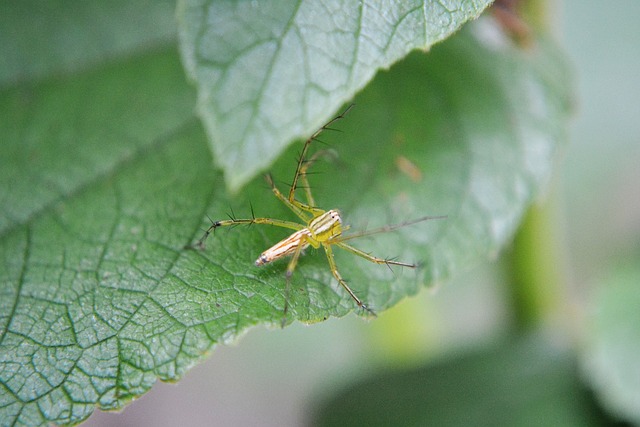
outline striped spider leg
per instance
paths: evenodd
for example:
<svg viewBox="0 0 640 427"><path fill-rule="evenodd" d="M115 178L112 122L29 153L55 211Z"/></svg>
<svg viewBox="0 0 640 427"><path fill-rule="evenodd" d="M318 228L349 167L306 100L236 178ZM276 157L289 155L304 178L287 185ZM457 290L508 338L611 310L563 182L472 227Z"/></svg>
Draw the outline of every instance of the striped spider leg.
<svg viewBox="0 0 640 427"><path fill-rule="evenodd" d="M285 302L282 325L284 326L288 309L288 296L291 278L303 251L310 246L316 249L322 247L326 255L331 273L358 306L375 316L375 312L364 303L354 292L340 274L336 265L332 246L338 247L374 263L390 266L395 265L404 267L415 268L415 264L379 258L369 254L346 243L346 241L359 237L389 231L429 219L442 217L426 217L413 221L384 227L377 229L349 235L342 234L349 227L343 226L340 212L336 209L324 210L316 206L307 180L307 171L324 152L320 151L309 157L307 155L310 144L325 130L329 129L332 124L344 117L353 106L353 103L343 112L324 125L305 141L288 195L284 196L274 183L270 175L265 177L275 196L293 212L303 223L270 218L254 217L245 219L231 218L224 220L214 221L204 234L191 248L204 249L206 239L216 228L244 224L264 224L294 230L292 234L263 252L255 261L256 266L264 265L285 257L290 257L286 272ZM296 199L295 194L299 186L304 191L306 203Z"/></svg>

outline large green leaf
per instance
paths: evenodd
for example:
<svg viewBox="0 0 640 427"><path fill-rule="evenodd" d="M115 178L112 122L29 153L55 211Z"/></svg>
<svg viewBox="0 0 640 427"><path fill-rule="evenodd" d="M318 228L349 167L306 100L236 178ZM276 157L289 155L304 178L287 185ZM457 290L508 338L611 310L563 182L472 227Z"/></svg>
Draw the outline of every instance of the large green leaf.
<svg viewBox="0 0 640 427"><path fill-rule="evenodd" d="M313 426L348 426L352 425L383 426L460 426L464 425L483 426L587 426L605 425L602 415L580 383L574 361L566 350L554 347L549 340L539 336L529 336L510 342L504 342L494 348L461 356L455 355L428 366L402 371L390 371L352 384L321 404L316 410Z"/></svg>
<svg viewBox="0 0 640 427"><path fill-rule="evenodd" d="M126 329L135 328L136 316L143 314L149 292L163 277L180 251L170 250L184 240L184 221L193 200L205 197L204 192L193 187L193 182L206 182L207 150L196 144L184 152L180 141L198 130L189 108L196 97L185 83L179 61L173 52L153 55L78 76L4 91L0 98L2 146L0 176L3 209L0 248L0 396L0 419L35 425L47 420L58 423L79 421L90 414L97 403L106 408L118 406L127 395L119 384L136 381L132 373L128 376ZM161 330L147 324L155 337Z"/></svg>
<svg viewBox="0 0 640 427"><path fill-rule="evenodd" d="M640 282L640 257L636 256L619 265L598 283L599 287L593 294L592 312L587 330L583 361L583 375L591 384L597 395L612 413L635 424L640 424L640 361L638 357L640 353L640 331L637 327L640 323L640 291L638 286Z"/></svg>
<svg viewBox="0 0 640 427"><path fill-rule="evenodd" d="M183 250L183 246L199 236L207 214L219 219L233 208L238 216L249 216L251 203L257 215L293 219L260 179L255 179L239 196L228 196L221 173L213 172L205 135L190 111L196 97L185 83L173 50L133 58L67 77L16 86L0 93L0 187L3 211L0 236L0 419L19 424L72 423L86 418L96 407L115 409L149 389L157 379L175 380L217 343L233 339L252 325L280 323L285 297L284 265L280 262L258 269L252 264L261 251L288 233L274 227L222 229L210 238L205 252ZM357 106L336 126L343 131L321 136L339 159L316 164L310 181L319 206L341 209L354 230L429 215L448 215L448 219L420 224L353 243L382 257L391 256L422 264L420 271L386 269L345 253L337 253L338 267L358 295L375 310L382 311L407 295L497 251L509 239L522 214L550 172L566 119L568 95L565 70L554 47L540 40L529 52L514 47L488 19L460 33L428 54L414 53L387 73L382 74L356 98ZM288 321L317 322L329 316L342 316L357 308L348 295L334 282L321 251L308 250L293 276ZM272 169L276 181L292 179L296 147L288 151Z"/></svg>
<svg viewBox="0 0 640 427"><path fill-rule="evenodd" d="M329 118L329 114L350 99L370 81L378 70L387 68L414 49L428 50L433 44L447 37L468 20L478 16L492 0L418 0L397 2L333 0L271 0L255 2L180 0L178 6L179 29L184 64L198 87L198 111L208 133L217 165L223 169L228 186L235 191L262 170L268 167L294 139L310 134Z"/></svg>
<svg viewBox="0 0 640 427"><path fill-rule="evenodd" d="M148 2L133 2L126 0L95 1L77 0L22 0L18 2L8 1L0 3L0 45L2 49L2 60L0 64L0 87L13 83L81 70L123 55L130 55L173 40L176 32L173 14L175 2L171 0L156 0Z"/></svg>

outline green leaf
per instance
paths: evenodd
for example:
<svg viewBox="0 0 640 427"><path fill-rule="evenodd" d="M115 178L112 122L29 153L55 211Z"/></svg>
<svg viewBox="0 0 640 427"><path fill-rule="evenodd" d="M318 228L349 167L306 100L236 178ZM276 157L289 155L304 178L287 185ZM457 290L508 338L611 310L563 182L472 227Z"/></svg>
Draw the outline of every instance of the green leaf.
<svg viewBox="0 0 640 427"><path fill-rule="evenodd" d="M22 0L18 2L9 1L0 3L0 43L3 59L0 63L0 88L16 82L42 78L81 70L120 56L137 53L154 46L164 45L173 40L176 32L174 17L175 2L171 0L155 0L151 2L133 2L126 0L95 1L45 0Z"/></svg>
<svg viewBox="0 0 640 427"><path fill-rule="evenodd" d="M404 2L356 2L345 0L300 0L251 2L180 0L178 4L179 30L183 60L188 71L198 88L198 111L207 131L216 163L224 171L227 184L231 190L236 191L259 172L270 166L293 140L309 135L327 121L331 112L349 100L369 82L379 70L386 69L415 49L427 50L435 43L446 38L468 20L476 18L492 0L457 0L446 2L431 0Z"/></svg>
<svg viewBox="0 0 640 427"><path fill-rule="evenodd" d="M452 426L470 425L479 426L577 426L602 425L599 411L593 405L579 381L573 361L567 352L554 347L542 337L529 336L477 353L451 357L428 366L404 371L392 371L352 384L317 407L313 426L352 425L383 426L391 425Z"/></svg>
<svg viewBox="0 0 640 427"><path fill-rule="evenodd" d="M640 423L640 361L637 356L640 352L640 332L638 328L640 321L640 292L638 288L640 281L640 256L620 265L600 281L599 286L593 297L593 310L587 330L587 337L583 359L583 372L585 377L591 384L600 400L616 415L633 423Z"/></svg>
<svg viewBox="0 0 640 427"><path fill-rule="evenodd" d="M217 343L231 340L257 324L279 325L285 300L284 262L257 268L252 263L261 252L288 233L284 230L260 226L218 230L203 252L184 250L183 246L199 237L207 215L220 219L233 209L238 216L250 216L250 204L259 216L294 219L258 178L236 197L227 194L222 175L210 169L211 161L205 135L191 111L196 97L184 81L176 55L169 50L127 59L74 75L18 85L0 92L0 197L2 209L0 236L0 419L16 424L75 423L87 417L96 407L115 409L148 390L157 379L176 380ZM541 39L530 52L517 49L489 20L482 21L426 54L414 53L387 73L381 74L356 99L357 106L335 126L343 132L326 132L321 138L338 158L318 161L310 178L316 201L324 208L340 208L354 230L409 220L426 215L449 215L446 220L426 222L395 232L354 241L354 245L378 255L422 264L417 272L374 265L347 253L336 253L339 270L360 298L380 312L402 298L496 252L506 242L549 173L564 132L569 94L564 64L554 46ZM288 320L313 322L357 310L352 299L335 283L321 251L307 250L292 279ZM276 182L291 180L300 144L288 151L272 168Z"/></svg>
<svg viewBox="0 0 640 427"><path fill-rule="evenodd" d="M128 331L145 324L149 336L158 340L157 347L170 337L171 319L153 324L137 317L160 306L149 307L149 294L170 267L184 238L184 215L189 216L189 203L206 195L192 182L206 182L207 150L196 145L183 153L181 139L190 133L199 133L190 109L195 97L186 83L176 54L163 52L84 74L33 85L24 85L3 92L0 99L2 147L0 185L3 210L1 222L0 267L0 418L26 424L78 422L88 416L97 404L104 408L118 407L130 396L127 384L137 381L147 389L154 380L141 369L130 369L127 357L143 357L128 344Z"/></svg>

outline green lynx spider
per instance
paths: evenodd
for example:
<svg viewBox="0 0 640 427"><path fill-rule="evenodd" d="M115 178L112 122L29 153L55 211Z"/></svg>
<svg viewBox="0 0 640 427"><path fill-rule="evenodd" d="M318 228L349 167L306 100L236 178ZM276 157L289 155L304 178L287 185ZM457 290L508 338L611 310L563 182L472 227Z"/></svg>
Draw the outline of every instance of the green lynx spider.
<svg viewBox="0 0 640 427"><path fill-rule="evenodd" d="M358 297L341 276L337 268L332 247L336 246L374 263L389 266L393 265L412 268L416 268L416 264L375 257L346 243L346 241L359 237L390 231L419 222L443 217L425 217L415 220L349 235L342 234L349 226L343 226L340 212L336 209L326 211L316 206L307 178L307 171L324 152L320 150L307 159L307 153L311 142L317 139L320 134L346 115L353 106L353 103L339 115L335 117L315 132L305 143L299 157L295 174L287 198L283 195L275 185L270 175L266 174L266 179L276 197L304 222L304 224L278 219L254 217L246 219L231 218L226 220L212 221L211 225L193 247L203 250L205 246L205 241L214 230L220 227L244 224L265 224L294 230L293 234L264 251L254 263L257 267L287 256L291 257L286 270L286 281L285 302L283 324L286 319L290 281L299 259L304 250L310 246L314 248L323 247L331 272L340 285L345 289L358 306L375 316L375 312ZM306 203L296 199L295 193L299 186L305 191Z"/></svg>

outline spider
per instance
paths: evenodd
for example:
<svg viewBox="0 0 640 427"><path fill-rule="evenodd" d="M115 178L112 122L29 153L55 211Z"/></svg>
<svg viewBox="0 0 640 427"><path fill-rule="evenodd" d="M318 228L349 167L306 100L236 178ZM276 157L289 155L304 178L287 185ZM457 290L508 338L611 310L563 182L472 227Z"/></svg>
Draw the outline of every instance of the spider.
<svg viewBox="0 0 640 427"><path fill-rule="evenodd" d="M307 171L325 151L319 151L307 159L308 148L324 130L332 130L330 126L344 117L355 104L351 104L348 108L321 127L305 141L287 198L283 195L274 183L269 173L265 177L274 195L294 213L304 224L278 219L251 216L253 218L241 219L232 217L224 220L214 221L199 240L187 248L205 249L205 241L214 230L220 227L248 224L264 224L294 230L292 234L261 253L255 262L255 266L261 266L285 257L290 257L286 272L286 295L288 295L290 281L301 255L307 247L323 248L332 274L357 305L374 316L377 314L358 297L339 273L334 256L333 247L337 247L377 264L381 265L417 268L416 264L376 257L346 243L348 240L373 234L391 231L426 220L444 218L443 216L434 216L424 217L411 221L344 236L343 232L349 228L343 225L340 211L336 209L324 210L316 206L307 178ZM295 193L299 187L305 191L306 203L297 199ZM288 301L286 297L282 321L284 325L288 308Z"/></svg>

